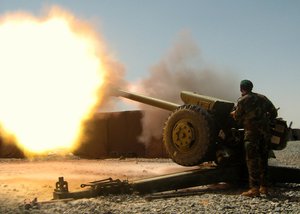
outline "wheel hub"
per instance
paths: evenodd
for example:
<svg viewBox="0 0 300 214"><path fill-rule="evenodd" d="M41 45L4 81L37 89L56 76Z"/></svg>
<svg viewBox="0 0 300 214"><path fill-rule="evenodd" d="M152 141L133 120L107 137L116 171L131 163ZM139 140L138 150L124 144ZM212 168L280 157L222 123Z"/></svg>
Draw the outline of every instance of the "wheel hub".
<svg viewBox="0 0 300 214"><path fill-rule="evenodd" d="M181 121L177 122L173 130L172 137L174 144L178 150L182 151L186 151L190 149L193 144L194 140L194 129L192 125L187 121Z"/></svg>

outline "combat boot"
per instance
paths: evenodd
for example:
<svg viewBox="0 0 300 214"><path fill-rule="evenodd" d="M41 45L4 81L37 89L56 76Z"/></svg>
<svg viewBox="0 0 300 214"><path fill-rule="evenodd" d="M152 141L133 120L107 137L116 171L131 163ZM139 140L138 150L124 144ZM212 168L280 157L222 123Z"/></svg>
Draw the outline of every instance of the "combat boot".
<svg viewBox="0 0 300 214"><path fill-rule="evenodd" d="M265 186L260 186L259 190L260 194L267 195L268 195L268 188Z"/></svg>
<svg viewBox="0 0 300 214"><path fill-rule="evenodd" d="M260 192L259 189L254 187L255 188L252 188L247 191L242 193L241 195L244 196L251 197L255 197L260 196Z"/></svg>

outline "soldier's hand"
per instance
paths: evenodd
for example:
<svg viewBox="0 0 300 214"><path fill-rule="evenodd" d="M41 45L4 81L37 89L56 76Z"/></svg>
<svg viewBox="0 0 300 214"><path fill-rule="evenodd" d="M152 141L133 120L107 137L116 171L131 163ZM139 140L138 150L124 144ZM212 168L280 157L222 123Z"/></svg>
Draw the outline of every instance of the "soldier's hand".
<svg viewBox="0 0 300 214"><path fill-rule="evenodd" d="M236 119L236 111L235 110L231 112L230 111L230 115L235 119Z"/></svg>

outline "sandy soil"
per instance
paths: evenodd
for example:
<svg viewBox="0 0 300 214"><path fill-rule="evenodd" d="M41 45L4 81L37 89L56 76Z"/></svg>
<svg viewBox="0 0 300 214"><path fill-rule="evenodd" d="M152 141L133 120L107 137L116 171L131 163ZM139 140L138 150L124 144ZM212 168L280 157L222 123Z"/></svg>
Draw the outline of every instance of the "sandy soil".
<svg viewBox="0 0 300 214"><path fill-rule="evenodd" d="M112 177L113 179L130 180L134 180L142 178L185 170L190 168L180 166L167 159L157 159L153 160L149 159L128 159L122 160L116 159L96 160L75 159L71 157L67 158L56 157L58 158L32 160L6 159L0 159L0 200L4 202L15 203L23 203L26 198L31 200L37 197L39 202L52 199L52 194L59 176L63 176L68 183L70 191L76 191L81 189L80 184Z"/></svg>

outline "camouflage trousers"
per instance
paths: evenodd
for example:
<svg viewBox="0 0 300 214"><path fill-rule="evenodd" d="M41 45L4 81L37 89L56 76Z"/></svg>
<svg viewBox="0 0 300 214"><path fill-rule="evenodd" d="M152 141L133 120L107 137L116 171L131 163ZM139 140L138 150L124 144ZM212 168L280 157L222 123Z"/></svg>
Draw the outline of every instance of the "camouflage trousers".
<svg viewBox="0 0 300 214"><path fill-rule="evenodd" d="M267 134L257 131L245 131L245 136L244 143L246 159L249 177L249 184L250 188L262 186L268 186L268 143L269 137Z"/></svg>

